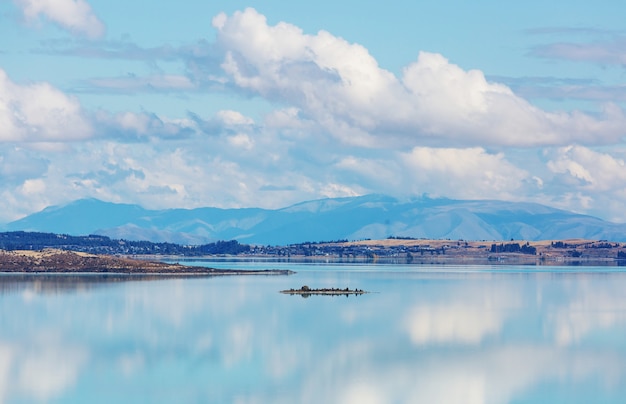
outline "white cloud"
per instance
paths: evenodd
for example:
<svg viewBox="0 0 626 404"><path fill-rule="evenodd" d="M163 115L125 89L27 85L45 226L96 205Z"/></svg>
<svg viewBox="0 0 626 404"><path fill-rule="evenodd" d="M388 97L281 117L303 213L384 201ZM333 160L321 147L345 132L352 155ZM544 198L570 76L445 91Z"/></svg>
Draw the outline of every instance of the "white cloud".
<svg viewBox="0 0 626 404"><path fill-rule="evenodd" d="M23 11L25 17L29 20L35 20L42 16L71 32L89 37L93 39L102 37L105 32L105 26L101 20L96 16L91 7L86 1L82 0L13 0Z"/></svg>
<svg viewBox="0 0 626 404"><path fill-rule="evenodd" d="M140 115L128 112L116 114L114 121L123 129L126 130L132 130L138 133L143 134L147 133L148 128L150 124L150 118L145 115Z"/></svg>
<svg viewBox="0 0 626 404"><path fill-rule="evenodd" d="M138 113L126 111L113 114L107 111L99 110L92 117L93 123L97 128L98 135L102 137L107 137L118 138L126 140L135 140L138 138L161 137L172 137L183 136L196 131L195 123L187 119L170 119L146 112Z"/></svg>
<svg viewBox="0 0 626 404"><path fill-rule="evenodd" d="M496 288L485 290L478 288L469 287L462 290L453 290L454 294L443 302L416 302L408 307L407 313L404 317L404 325L412 343L420 346L437 345L476 345L480 344L490 337L496 337L500 335L510 315L510 311L519 308L523 299L518 291L508 288Z"/></svg>
<svg viewBox="0 0 626 404"><path fill-rule="evenodd" d="M10 375L11 366L13 361L13 350L11 346L3 342L4 343L0 343L0 402L5 402L5 398L11 384L9 379Z"/></svg>
<svg viewBox="0 0 626 404"><path fill-rule="evenodd" d="M412 180L416 193L420 189L427 189L435 195L476 199L497 198L508 199L516 192L520 191L528 184L536 184L536 180L531 179L528 172L515 166L506 160L503 154L490 154L481 148L458 149L448 148L436 148L416 147L410 152L402 154L401 158L406 168L407 182Z"/></svg>
<svg viewBox="0 0 626 404"><path fill-rule="evenodd" d="M234 84L271 100L290 104L347 144L375 147L411 146L426 141L442 144L455 141L465 145L483 144L528 147L540 145L562 145L574 142L592 144L614 143L622 140L626 120L621 108L607 104L600 119L579 112L555 113L543 111L517 96L505 85L488 82L479 70L465 71L438 54L422 52L416 61L405 68L401 79L381 68L365 48L320 30L316 35L306 35L298 27L285 23L269 26L264 16L250 8L229 17L221 13L213 23L218 32L218 44L226 51L222 67Z"/></svg>
<svg viewBox="0 0 626 404"><path fill-rule="evenodd" d="M626 181L626 152L615 147L610 151L598 151L582 146L575 145L547 151L546 169L554 176L547 182L551 195L550 203L562 208L595 215L609 220L621 222L626 221L623 208L626 203L626 189L624 185Z"/></svg>
<svg viewBox="0 0 626 404"><path fill-rule="evenodd" d="M438 307L419 306L412 309L407 319L407 327L412 342L418 345L440 344L445 343L477 344L490 335L496 335L500 332L504 319L501 311L493 310L486 310L482 308L469 308L462 305L450 305Z"/></svg>
<svg viewBox="0 0 626 404"><path fill-rule="evenodd" d="M244 134L236 134L238 135L229 136L228 141L231 145L235 147L240 148L247 150L251 150L254 146L254 142L252 140L248 135Z"/></svg>
<svg viewBox="0 0 626 404"><path fill-rule="evenodd" d="M244 360L249 360L252 355L253 351L254 326L251 322L234 323L227 331L227 344L221 353L222 355L222 360L226 369L232 368L240 362Z"/></svg>
<svg viewBox="0 0 626 404"><path fill-rule="evenodd" d="M222 110L217 112L217 117L226 125L236 126L239 125L251 125L255 123L251 118L245 116L239 112L231 110Z"/></svg>
<svg viewBox="0 0 626 404"><path fill-rule="evenodd" d="M21 189L21 193L26 197L31 197L31 196L44 194L46 190L46 185L43 179L28 179L22 184Z"/></svg>
<svg viewBox="0 0 626 404"><path fill-rule="evenodd" d="M561 305L552 310L547 314L545 324L552 329L551 332L556 343L560 346L570 346L578 344L589 334L613 328L617 328L626 323L626 300L618 284L604 285L601 292L590 282L581 282L576 283L576 298Z"/></svg>
<svg viewBox="0 0 626 404"><path fill-rule="evenodd" d="M21 361L17 377L18 388L22 391L40 400L45 400L58 395L75 384L80 368L86 360L86 353L79 349L57 349L60 347L51 347L25 356Z"/></svg>
<svg viewBox="0 0 626 404"><path fill-rule="evenodd" d="M334 183L329 183L323 184L317 192L323 197L327 198L331 198L348 197L357 196L362 194L361 190L356 187Z"/></svg>
<svg viewBox="0 0 626 404"><path fill-rule="evenodd" d="M622 190L626 181L626 166L624 160L613 156L607 153L598 152L582 146L569 146L556 150L552 159L548 161L547 166L552 172L564 175L572 179L581 184L581 189L589 191L612 191Z"/></svg>
<svg viewBox="0 0 626 404"><path fill-rule="evenodd" d="M265 127L270 130L276 130L292 138L300 138L302 139L308 137L315 132L316 125L313 121L305 119L300 115L300 110L294 107L284 108L272 111L265 116L264 123Z"/></svg>
<svg viewBox="0 0 626 404"><path fill-rule="evenodd" d="M12 82L4 71L0 69L0 122L0 142L32 142L61 141L85 139L93 135L93 130L78 101L45 82L22 85Z"/></svg>
<svg viewBox="0 0 626 404"><path fill-rule="evenodd" d="M323 196L342 196L355 194L354 190L329 174L330 167L301 161L286 148L290 141L282 141L277 137L260 133L243 131L223 136L206 136L201 133L173 137L153 136L149 125L141 125L145 121L133 115L125 121L123 116L107 115L112 121L100 120L111 132L117 124L121 133L116 137L98 137L85 142L67 143L66 149L39 152L46 160L31 169L2 171L3 164L0 159L0 175L6 176L0 183L0 195L5 202L0 221L14 220L23 215L40 210L49 205L63 204L76 199L92 197L110 201L138 203L148 208L193 207L213 206L220 207L247 207L251 206L279 208L294 203ZM128 129L130 141L124 141L123 129L114 117L134 128ZM144 133L141 143L133 142L139 132ZM31 151L31 159L39 154L35 151ZM270 190L280 190L280 192L263 192ZM301 148L293 151L301 154Z"/></svg>
<svg viewBox="0 0 626 404"><path fill-rule="evenodd" d="M277 103L276 109L257 119L229 103L206 113L207 118L190 111L187 117L172 118L147 111L84 110L77 99L46 83L15 83L0 69L0 148L0 194L7 205L2 217L12 219L53 204L89 196L113 201L138 203L155 208L212 206L227 207L255 206L277 208L308 199L382 192L397 197L425 194L465 199L530 200L585 212L604 209L602 216L625 221L622 205L626 203L624 155L595 151L592 145L619 142L625 124L622 109L608 104L598 118L578 112L554 113L541 110L516 95L508 86L488 81L480 70L465 70L438 54L423 52L397 76L382 68L366 48L323 31L310 36L294 25L282 23L269 27L264 16L249 8L230 16L222 14L213 19L218 33L216 47L202 42L198 49L213 56L221 48L223 70L228 81L221 90L236 88ZM95 79L98 85L119 91L185 89L200 93L196 82L178 73L159 72L153 75ZM192 60L196 47L141 49L127 43L113 47L116 59L132 58L133 51L141 53L137 60ZM203 53L193 62L213 66L214 60ZM558 145L542 154L529 147L538 145Z"/></svg>
<svg viewBox="0 0 626 404"><path fill-rule="evenodd" d="M17 397L17 398L40 401L48 401L58 396L75 385L81 370L84 366L88 359L88 352L82 347L68 347L60 344L57 337L44 332L49 337L53 340L37 337L27 343L9 344L0 341L0 399Z"/></svg>
<svg viewBox="0 0 626 404"><path fill-rule="evenodd" d="M392 190L397 189L402 185L407 185L404 182L403 167L398 165L394 158L385 158L382 156L375 158L365 158L353 156L345 156L334 166L338 169L345 170L357 174L359 177L358 182L368 181L383 189L387 186L387 192L392 192Z"/></svg>

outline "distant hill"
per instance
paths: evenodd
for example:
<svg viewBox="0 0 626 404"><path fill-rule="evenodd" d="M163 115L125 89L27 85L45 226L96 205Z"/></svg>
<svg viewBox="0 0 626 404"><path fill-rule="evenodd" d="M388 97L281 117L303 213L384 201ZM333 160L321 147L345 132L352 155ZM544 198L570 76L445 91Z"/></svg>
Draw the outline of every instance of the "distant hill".
<svg viewBox="0 0 626 404"><path fill-rule="evenodd" d="M270 245L282 245L311 241L382 239L390 236L437 239L468 240L553 240L577 238L596 240L626 241L626 224L611 223L595 217L572 213L538 204L483 200L477 201L422 198L405 201L382 195L367 195L359 197L326 199L304 202L281 209L272 210L255 208L237 209L223 209L213 208L148 210L136 205L110 203L94 199L79 200L63 206L50 207L24 218L1 226L4 231L33 231L80 235L97 234L119 239L188 244L202 244L220 240L237 240L242 243Z"/></svg>

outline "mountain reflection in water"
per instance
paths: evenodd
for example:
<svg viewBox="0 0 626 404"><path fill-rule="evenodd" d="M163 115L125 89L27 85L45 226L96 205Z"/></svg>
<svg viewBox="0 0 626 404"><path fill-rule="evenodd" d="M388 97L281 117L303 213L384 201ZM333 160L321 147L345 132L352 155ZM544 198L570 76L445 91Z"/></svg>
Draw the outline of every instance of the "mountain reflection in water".
<svg viewBox="0 0 626 404"><path fill-rule="evenodd" d="M80 274L72 274L60 273L46 274L42 273L34 274L7 273L5 274L0 274L0 294L18 293L29 290L45 294L60 294L68 292L84 291L94 288L104 287L123 282L151 281L169 279L178 279L182 277L198 277L198 275L189 275L191 276L180 275L120 274L102 274L98 273Z"/></svg>
<svg viewBox="0 0 626 404"><path fill-rule="evenodd" d="M126 282L113 276L60 279L56 276L28 278L0 277L0 402L162 402L319 403L534 403L538 402L599 403L622 402L626 388L626 273L588 267L569 272L559 270L538 272L519 267L499 268L378 265L289 265L297 274L287 277L160 278L149 282ZM346 300L315 295L303 300L278 293L297 284L331 288L345 285L375 292Z"/></svg>

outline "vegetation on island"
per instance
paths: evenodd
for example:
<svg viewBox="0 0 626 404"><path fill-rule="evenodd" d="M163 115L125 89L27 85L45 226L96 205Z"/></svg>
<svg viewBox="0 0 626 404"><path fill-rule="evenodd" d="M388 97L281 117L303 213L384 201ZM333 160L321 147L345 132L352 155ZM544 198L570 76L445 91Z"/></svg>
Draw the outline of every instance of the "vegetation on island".
<svg viewBox="0 0 626 404"><path fill-rule="evenodd" d="M369 293L361 289L350 289L346 287L345 289L337 288L317 288L313 289L306 285L305 285L298 289L293 289L283 290L279 293L294 295L300 295L303 297L308 297L312 295L330 295L335 296L342 295L346 296L353 295L359 295Z"/></svg>

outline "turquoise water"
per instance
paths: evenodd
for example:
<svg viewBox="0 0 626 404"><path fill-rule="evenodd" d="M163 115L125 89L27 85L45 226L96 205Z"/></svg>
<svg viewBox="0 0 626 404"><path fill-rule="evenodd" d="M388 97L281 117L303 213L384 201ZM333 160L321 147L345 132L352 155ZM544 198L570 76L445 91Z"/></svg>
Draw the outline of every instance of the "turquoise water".
<svg viewBox="0 0 626 404"><path fill-rule="evenodd" d="M136 403L140 402L313 403L623 403L626 396L626 273L609 268L580 267L572 268L494 267L306 264L219 261L206 265L231 268L287 268L298 272L290 276L225 276L209 278L158 279L48 276L0 276L0 402ZM293 296L277 293L283 289L302 287L350 287L376 292L358 296Z"/></svg>

